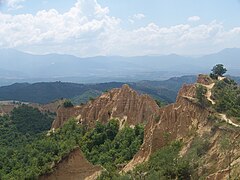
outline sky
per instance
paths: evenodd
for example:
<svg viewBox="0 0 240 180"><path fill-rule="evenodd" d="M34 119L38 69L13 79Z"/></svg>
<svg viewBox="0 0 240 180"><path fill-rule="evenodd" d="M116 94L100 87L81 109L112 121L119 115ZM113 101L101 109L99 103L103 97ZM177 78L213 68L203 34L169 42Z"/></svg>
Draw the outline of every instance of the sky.
<svg viewBox="0 0 240 180"><path fill-rule="evenodd" d="M181 55L200 55L214 53L220 51L225 48L240 48L240 0L142 0L57 0L0 0L0 48L11 48L36 54L46 54L51 53L70 54L82 57L97 56L132 56L153 55L172 54L173 53Z"/></svg>

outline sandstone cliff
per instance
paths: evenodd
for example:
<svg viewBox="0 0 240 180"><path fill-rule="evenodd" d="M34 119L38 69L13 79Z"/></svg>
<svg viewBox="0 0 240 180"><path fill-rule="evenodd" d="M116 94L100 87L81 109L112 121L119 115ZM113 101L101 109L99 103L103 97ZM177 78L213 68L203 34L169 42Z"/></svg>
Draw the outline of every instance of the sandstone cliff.
<svg viewBox="0 0 240 180"><path fill-rule="evenodd" d="M82 153L78 147L77 149L73 150L69 155L62 159L62 161L57 164L54 168L52 173L44 175L39 178L41 180L89 180L93 180L97 178L101 173L102 169L100 166L95 166L88 162L82 154Z"/></svg>
<svg viewBox="0 0 240 180"><path fill-rule="evenodd" d="M184 85L179 92L176 103L170 105L160 109L156 115L149 120L147 125L145 127L145 133L144 142L141 148L132 161L125 166L123 170L125 172L132 170L135 166L148 160L151 154L152 154L168 143L175 140L181 140L185 145L181 153L182 156L187 152L190 147L193 140L196 136L208 138L211 147L203 158L204 165L197 172L200 176L204 174L208 175L207 179L223 179L227 177L229 169L227 168L228 156L221 150L220 145L221 141L226 134L229 139L236 140L239 138L240 130L230 124L226 124L222 126L216 126L216 122L209 120L209 117L215 113L209 108L203 108L196 103L195 92L196 92L196 83L191 85ZM240 173L238 168L240 165L240 153L237 148L231 150L231 155L232 171L236 174ZM203 86L207 86L213 83L211 79L201 74L198 79L197 84L202 84Z"/></svg>
<svg viewBox="0 0 240 180"><path fill-rule="evenodd" d="M194 98L195 92L195 85L184 85L180 91L178 95L176 103L167 106L163 108L159 109L158 113L149 121L145 128L145 133L144 142L140 150L136 155L132 161L124 168L124 171L129 171L138 164L144 162L148 160L150 155L170 141L178 139L182 139L185 136L193 129L197 129L200 124L199 123L201 120L201 125L207 123L207 118L209 114L208 110L203 109L191 102ZM164 137L167 136L168 140Z"/></svg>
<svg viewBox="0 0 240 180"><path fill-rule="evenodd" d="M141 123L146 123L145 129L144 142L138 153L134 157L123 169L124 172L131 170L139 164L147 161L152 154L164 146L172 141L179 140L183 142L184 146L181 152L181 156L185 155L191 147L193 141L197 137L207 138L210 145L207 150L206 154L202 158L203 165L195 171L200 176L204 176L208 179L226 179L230 170L227 163L231 163L231 173L237 177L240 173L240 153L239 148L232 148L230 162L229 161L229 156L221 150L221 140L226 136L231 140L232 144L240 138L240 132L238 127L233 124L230 120L222 118L221 114L217 114L210 108L204 108L197 103L196 94L197 85L200 84L207 88L206 98L213 104L215 103L211 98L211 89L214 85L214 81L206 75L200 75L196 83L191 85L184 85L179 92L176 102L160 109L153 99L146 95L140 95L126 85L119 89L114 89L102 95L98 98L89 102L85 105L69 108L60 107L57 113L57 117L52 126L53 129L62 127L67 120L72 117L77 119L81 123L93 126L97 120L104 123L113 118L119 119L121 127L125 124L134 125ZM222 121L225 123L218 125L216 121ZM219 118L214 120L210 118L212 116Z"/></svg>
<svg viewBox="0 0 240 180"><path fill-rule="evenodd" d="M123 85L123 87L119 89L114 89L110 91L105 93L96 99L88 102L87 104L80 106L69 108L60 107L57 112L57 116L51 127L55 129L63 126L64 123L70 118L75 118L80 121L78 123L86 124L90 126L94 125L97 120L105 124L109 119L115 118L119 120L121 128L125 124L131 125L135 125L141 123L147 123L149 119L157 113L159 108L153 99L147 95L140 95L135 91L131 89L128 85Z"/></svg>

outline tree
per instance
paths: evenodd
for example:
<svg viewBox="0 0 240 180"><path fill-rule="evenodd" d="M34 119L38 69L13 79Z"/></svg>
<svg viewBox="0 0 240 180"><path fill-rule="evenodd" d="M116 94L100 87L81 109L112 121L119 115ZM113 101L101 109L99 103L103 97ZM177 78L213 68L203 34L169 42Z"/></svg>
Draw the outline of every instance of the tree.
<svg viewBox="0 0 240 180"><path fill-rule="evenodd" d="M70 100L66 100L63 105L65 108L73 107L74 106Z"/></svg>
<svg viewBox="0 0 240 180"><path fill-rule="evenodd" d="M46 114L41 113L38 109L25 105L23 105L16 108L15 107L11 113L11 119L18 131L24 134L36 134L50 129L53 119L50 115L46 113Z"/></svg>
<svg viewBox="0 0 240 180"><path fill-rule="evenodd" d="M213 72L209 75L212 77L216 77L221 76L222 77L227 71L227 70L224 66L223 64L219 64L215 65L211 71Z"/></svg>

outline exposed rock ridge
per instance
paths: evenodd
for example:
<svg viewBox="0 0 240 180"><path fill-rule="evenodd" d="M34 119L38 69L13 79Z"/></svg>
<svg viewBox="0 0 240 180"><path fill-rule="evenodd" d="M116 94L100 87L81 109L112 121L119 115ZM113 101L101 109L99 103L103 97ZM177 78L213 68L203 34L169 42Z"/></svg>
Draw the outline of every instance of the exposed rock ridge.
<svg viewBox="0 0 240 180"><path fill-rule="evenodd" d="M84 105L71 108L60 107L57 113L57 117L53 123L52 128L56 129L57 128L62 127L65 122L70 118L77 118L80 123L89 125L90 126L94 125L97 120L105 124L109 119L114 118L119 119L121 125L125 124L132 125L136 125L140 123L147 123L152 116L157 113L159 108L155 101L151 97L147 95L141 95L132 89L127 85L123 85L123 87L119 89L114 89L101 95L101 96L94 100L90 101Z"/></svg>
<svg viewBox="0 0 240 180"><path fill-rule="evenodd" d="M151 119L148 123L145 128L145 133L144 142L139 152L135 156L131 162L124 168L125 173L130 170L138 164L146 161L149 159L150 155L170 141L178 139L182 139L184 137L193 129L197 129L200 125L199 121L202 121L201 124L205 124L209 113L207 110L203 109L199 106L198 106L193 103L186 97L190 97L194 98L196 89L195 84L191 85L184 85L179 92L176 103L172 104L160 109L157 115Z"/></svg>
<svg viewBox="0 0 240 180"><path fill-rule="evenodd" d="M212 111L206 108L203 108L197 104L195 96L197 84L201 83L200 84L208 86L214 82L208 77L203 75L199 75L198 79L196 84L188 85L184 85L179 92L177 98L176 103L167 106L160 109L157 115L151 119L145 127L145 131L144 142L139 151L129 163L124 167L123 171L126 172L133 169L137 165L148 160L151 154L152 154L168 143L175 140L180 140L187 144L182 154L186 153L186 152L190 145L194 136L193 134L197 134L199 137L203 136L207 134L212 134L209 138L209 142L211 143L211 149L207 152L208 156L204 157L206 162L205 167L211 169L216 169L216 171L226 168L226 162L227 157L222 154L219 147L219 143L220 139L226 135L226 131L231 133L230 138L234 139L234 137L239 135L239 130L234 129L234 127L227 127L222 129L214 127L214 122L209 120L209 116L214 114ZM233 159L239 157L240 155L239 151L234 151ZM216 173L218 177L226 177L226 173L222 174Z"/></svg>

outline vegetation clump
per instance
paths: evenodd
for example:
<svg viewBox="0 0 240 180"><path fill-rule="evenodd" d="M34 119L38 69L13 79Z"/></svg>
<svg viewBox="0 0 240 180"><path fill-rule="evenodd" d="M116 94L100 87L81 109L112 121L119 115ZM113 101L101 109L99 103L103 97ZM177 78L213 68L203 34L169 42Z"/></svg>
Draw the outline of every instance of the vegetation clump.
<svg viewBox="0 0 240 180"><path fill-rule="evenodd" d="M65 103L64 101L63 105L65 108L69 108L74 106L72 102L69 100L65 100Z"/></svg>
<svg viewBox="0 0 240 180"><path fill-rule="evenodd" d="M212 70L212 74L211 72L210 77L213 79L218 79L219 75L221 78L227 71L227 70L224 66L223 64L218 64L214 66Z"/></svg>
<svg viewBox="0 0 240 180"><path fill-rule="evenodd" d="M14 125L15 125L18 131L24 134L36 134L50 129L53 119L53 117L49 114L51 113L41 113L38 109L25 105L23 105L17 108L14 108L12 112L11 113L10 118L13 124Z"/></svg>
<svg viewBox="0 0 240 180"><path fill-rule="evenodd" d="M147 162L142 164L138 166L129 174L125 174L122 178L126 179L133 179L133 177L137 179L144 179L148 180L153 179L185 179L183 180L191 179L191 174L193 170L190 164L190 161L186 159L179 156L179 153L182 147L182 143L180 141L176 141L162 148L153 154Z"/></svg>
<svg viewBox="0 0 240 180"><path fill-rule="evenodd" d="M80 146L85 155L88 160L94 164L99 164L104 166L109 172L113 172L117 170L118 165L129 162L137 152L143 142L144 130L142 126L138 125L133 129L129 127L126 127L119 132L119 124L117 120L112 120L106 125L102 125L104 124L97 123L95 128L88 132L82 137L80 142Z"/></svg>
<svg viewBox="0 0 240 180"><path fill-rule="evenodd" d="M237 83L230 79L226 78L225 79L221 81L217 81L212 91L212 96L216 103L214 106L214 108L217 112L221 113L225 113L229 116L240 118L240 88L237 84Z"/></svg>
<svg viewBox="0 0 240 180"><path fill-rule="evenodd" d="M119 124L115 119L106 124L97 123L96 128L90 129L82 125L78 125L74 119L71 120L65 124L62 128L57 130L49 136L46 136L46 129L50 129L50 125L48 128L42 128L41 131L35 131L35 126L31 126L35 121L29 121L29 117L23 118L23 115L28 116L33 115L34 120L37 122L42 119L45 115L37 113L33 110L25 107L19 109L15 109L12 116L8 116L0 117L0 147L0 179L6 180L11 179L37 179L42 174L52 171L52 167L51 166L53 162L59 162L62 158L68 154L74 149L79 146L89 161L95 164L101 164L110 172L115 172L119 164L128 162L138 150L143 141L143 126L136 126L134 129L127 127L119 131ZM24 130L18 127L16 123L10 118L14 117L14 120L19 119L24 124L30 123ZM30 132L35 132L30 135L26 133L27 129Z"/></svg>
<svg viewBox="0 0 240 180"><path fill-rule="evenodd" d="M208 107L210 102L208 100L205 95L206 95L207 91L207 88L201 85L198 85L196 89L196 97L198 101L198 104L202 107Z"/></svg>

